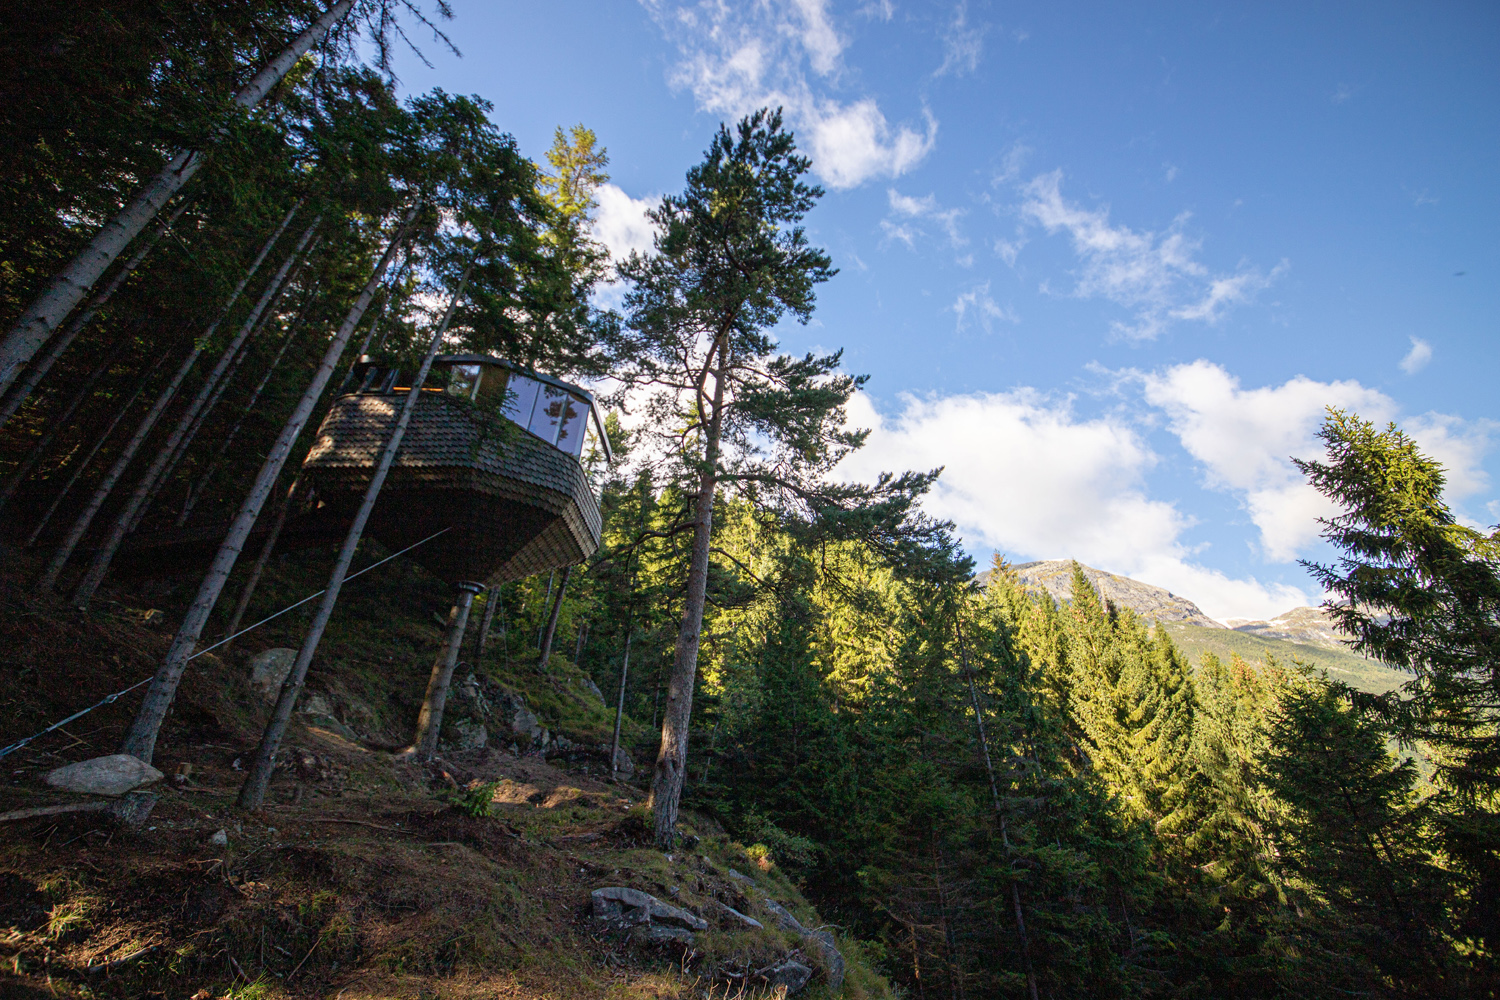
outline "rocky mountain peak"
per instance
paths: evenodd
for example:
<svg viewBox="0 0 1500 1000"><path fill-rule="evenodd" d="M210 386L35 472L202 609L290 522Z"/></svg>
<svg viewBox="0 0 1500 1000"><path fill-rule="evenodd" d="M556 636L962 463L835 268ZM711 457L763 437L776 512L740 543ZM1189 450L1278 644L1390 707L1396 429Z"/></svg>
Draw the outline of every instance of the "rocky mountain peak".
<svg viewBox="0 0 1500 1000"><path fill-rule="evenodd" d="M1204 614L1196 604L1163 588L1080 564L1085 575L1103 598L1121 608L1128 608L1147 620L1168 623L1179 623L1223 630L1224 625ZM1072 560L1058 559L1019 564L1011 567L1023 587L1047 592L1061 602L1072 598Z"/></svg>

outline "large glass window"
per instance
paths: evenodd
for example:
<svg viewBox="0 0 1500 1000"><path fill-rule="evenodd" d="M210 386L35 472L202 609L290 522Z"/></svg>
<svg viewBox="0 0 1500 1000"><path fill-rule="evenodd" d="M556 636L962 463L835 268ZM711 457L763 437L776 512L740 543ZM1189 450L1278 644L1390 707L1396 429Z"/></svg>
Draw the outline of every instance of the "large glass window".
<svg viewBox="0 0 1500 1000"><path fill-rule="evenodd" d="M557 444L558 432L571 398L562 390L549 385L542 385L528 428L534 435L551 444Z"/></svg>
<svg viewBox="0 0 1500 1000"><path fill-rule="evenodd" d="M580 453L590 408L580 400L569 395L566 399L566 407L558 436L557 445L560 449L576 457Z"/></svg>
<svg viewBox="0 0 1500 1000"><path fill-rule="evenodd" d="M509 380L509 392L502 412L505 417L524 427L528 427L541 385L534 380L518 375L513 375Z"/></svg>
<svg viewBox="0 0 1500 1000"><path fill-rule="evenodd" d="M477 364L456 364L451 366L447 388L449 394L472 400L480 380L481 366Z"/></svg>

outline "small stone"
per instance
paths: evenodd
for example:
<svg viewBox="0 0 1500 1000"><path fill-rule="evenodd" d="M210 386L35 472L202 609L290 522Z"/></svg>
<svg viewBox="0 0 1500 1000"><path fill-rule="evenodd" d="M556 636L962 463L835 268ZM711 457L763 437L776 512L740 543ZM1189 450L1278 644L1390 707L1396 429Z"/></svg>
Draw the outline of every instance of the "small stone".
<svg viewBox="0 0 1500 1000"><path fill-rule="evenodd" d="M157 782L164 777L163 773L133 756L124 754L113 754L61 767L49 773L45 780L51 786L62 790L86 794L120 796L137 788Z"/></svg>
<svg viewBox="0 0 1500 1000"><path fill-rule="evenodd" d="M227 846L228 842L228 835L226 830L221 828L217 831L209 838L208 843L214 846Z"/></svg>

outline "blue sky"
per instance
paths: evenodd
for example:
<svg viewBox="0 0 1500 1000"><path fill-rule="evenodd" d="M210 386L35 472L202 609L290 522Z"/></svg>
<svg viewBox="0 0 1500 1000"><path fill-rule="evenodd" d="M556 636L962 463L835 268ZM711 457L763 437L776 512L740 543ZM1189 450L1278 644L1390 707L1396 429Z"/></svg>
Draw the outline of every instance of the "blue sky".
<svg viewBox="0 0 1500 1000"><path fill-rule="evenodd" d="M494 103L494 120L539 160L559 123L594 127L612 159L596 233L618 252L648 242L643 207L679 186L718 123L764 104L782 104L828 193L808 223L843 272L822 289L815 322L781 332L787 350L844 347L849 369L872 377L851 415L874 432L866 450L846 465L851 477L889 468L946 466L928 509L952 520L981 564L996 550L1013 560L1068 557L1174 589L1217 617L1269 617L1320 597L1296 559L1329 557L1316 538L1321 501L1301 483L1286 458L1316 454L1312 436L1327 404L1398 422L1450 467L1450 498L1466 519L1486 527L1500 520L1500 401L1500 185L1500 8L1492 4L1036 4L788 1L751 3L455 2L450 32L463 58L424 43L431 69L409 55L397 63L403 89L478 93Z"/></svg>

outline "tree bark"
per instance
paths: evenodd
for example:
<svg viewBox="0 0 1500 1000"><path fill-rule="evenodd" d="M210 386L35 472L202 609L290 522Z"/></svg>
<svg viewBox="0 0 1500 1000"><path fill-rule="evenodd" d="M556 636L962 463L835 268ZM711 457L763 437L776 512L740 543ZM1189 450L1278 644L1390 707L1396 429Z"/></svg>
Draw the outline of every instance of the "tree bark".
<svg viewBox="0 0 1500 1000"><path fill-rule="evenodd" d="M560 610L572 569L572 565L564 567L562 577L558 584L540 647L540 653L537 668L539 672L546 673L555 636Z"/></svg>
<svg viewBox="0 0 1500 1000"><path fill-rule="evenodd" d="M94 593L105 577L119 547L152 496L168 465L181 448L187 447L189 429L194 427L209 398L214 395L225 375L252 333L258 328L261 315L280 294L287 275L300 257L321 221L321 216L314 219L273 277L189 405L183 413L122 509L116 516L103 542L97 550L88 570L74 592L72 603L79 610L86 609Z"/></svg>
<svg viewBox="0 0 1500 1000"><path fill-rule="evenodd" d="M274 767L274 758L324 631L331 617L365 527L399 449L434 359L466 285L472 261L464 273L441 322L431 338L427 351L410 387L377 463L359 508L355 514L333 568L325 591L292 667L282 687L278 700L239 795L238 802L241 808L252 810L260 808ZM464 603L463 616L466 622L468 604Z"/></svg>
<svg viewBox="0 0 1500 1000"><path fill-rule="evenodd" d="M128 337L121 337L111 348L105 358L84 380L73 393L72 397L60 412L46 420L43 434L25 456L0 490L0 510L4 509L17 490L29 477L31 473L47 453L58 432L68 427L75 412L90 396L94 387L114 363L128 341Z"/></svg>
<svg viewBox="0 0 1500 1000"><path fill-rule="evenodd" d="M353 332L364 315L390 263L409 232L420 206L410 208L372 275L330 343L309 385L288 419L230 527L167 654L148 689L135 719L122 744L122 751L149 763L154 753L155 742L185 668L240 553L303 428L334 371Z"/></svg>
<svg viewBox="0 0 1500 1000"><path fill-rule="evenodd" d="M38 588L44 592L54 587L74 549L87 531L104 503L165 410L174 398L208 341L223 321L300 206L300 200L282 221L240 280L213 323L197 341L173 377L160 393L156 402L141 421L134 436L129 440L113 466L100 483L60 545L38 583Z"/></svg>
<svg viewBox="0 0 1500 1000"><path fill-rule="evenodd" d="M224 634L223 649L226 653L231 649L236 634L252 599L264 569L274 551L289 514L295 503L301 481L299 476L290 486L258 556L251 569Z"/></svg>
<svg viewBox="0 0 1500 1000"><path fill-rule="evenodd" d="M116 413L102 433L98 435L86 455L75 464L73 473L55 497L22 546L29 549L34 546L55 512L95 456L144 390L149 379L167 357L163 353L152 367L137 377L137 387L127 401L116 409Z"/></svg>
<svg viewBox="0 0 1500 1000"><path fill-rule="evenodd" d="M246 418L253 412L260 398L298 332L302 318L301 310L289 328L277 352L245 404L241 407L237 419L217 449L195 487L191 489L176 522L179 527L185 524L192 510L201 499L210 482L241 429Z"/></svg>
<svg viewBox="0 0 1500 1000"><path fill-rule="evenodd" d="M500 585L496 584L488 588L485 597L485 608L476 639L475 662L476 667L481 666L486 649L489 632L501 598L500 593Z"/></svg>
<svg viewBox="0 0 1500 1000"><path fill-rule="evenodd" d="M29 396L58 359L132 274L144 261L160 240L184 213L191 199L185 197L173 212L159 225L140 249L129 259L100 292L96 293L60 334L52 339L46 352L26 369L24 375L15 382L0 404L0 427L4 426Z"/></svg>
<svg viewBox="0 0 1500 1000"><path fill-rule="evenodd" d="M0 343L0 393L15 381L22 365L28 362L124 250L156 216L172 196L190 180L202 165L204 153L185 149L176 153L130 202L99 231L88 246L55 275L45 290L31 303ZM354 0L338 0L234 95L233 104L246 109L256 106L287 72L314 45L354 6Z"/></svg>
<svg viewBox="0 0 1500 1000"><path fill-rule="evenodd" d="M694 537L682 619L676 645L666 708L663 714L661 743L653 776L650 804L654 814L654 834L657 847L665 852L673 847L681 793L686 776L689 729L708 576L712 529L713 502L716 489L728 353L727 334L720 334L712 415L708 423L704 460L695 505Z"/></svg>
<svg viewBox="0 0 1500 1000"><path fill-rule="evenodd" d="M1002 804L985 730L980 702L977 695L977 689L969 663L962 633L961 623L955 613L955 628L964 674L967 681L977 729L990 786L993 808L1000 826L1002 842L1007 858L1012 854L1008 836L1007 823ZM1014 914L1017 924L1031 1000L1039 1000L1038 988L1034 971L1029 939L1025 926L1019 884L1012 871L1010 886Z"/></svg>
<svg viewBox="0 0 1500 1000"><path fill-rule="evenodd" d="M623 716L623 709L625 701L630 651L633 631L633 621L628 620L622 662L617 700L617 710L613 733L610 758L611 764L610 773L611 781L616 778Z"/></svg>
<svg viewBox="0 0 1500 1000"><path fill-rule="evenodd" d="M429 761L436 755L446 700L475 594L483 585L464 582L459 584L455 604L450 612L445 644L434 663L419 716L411 750L418 760Z"/></svg>

